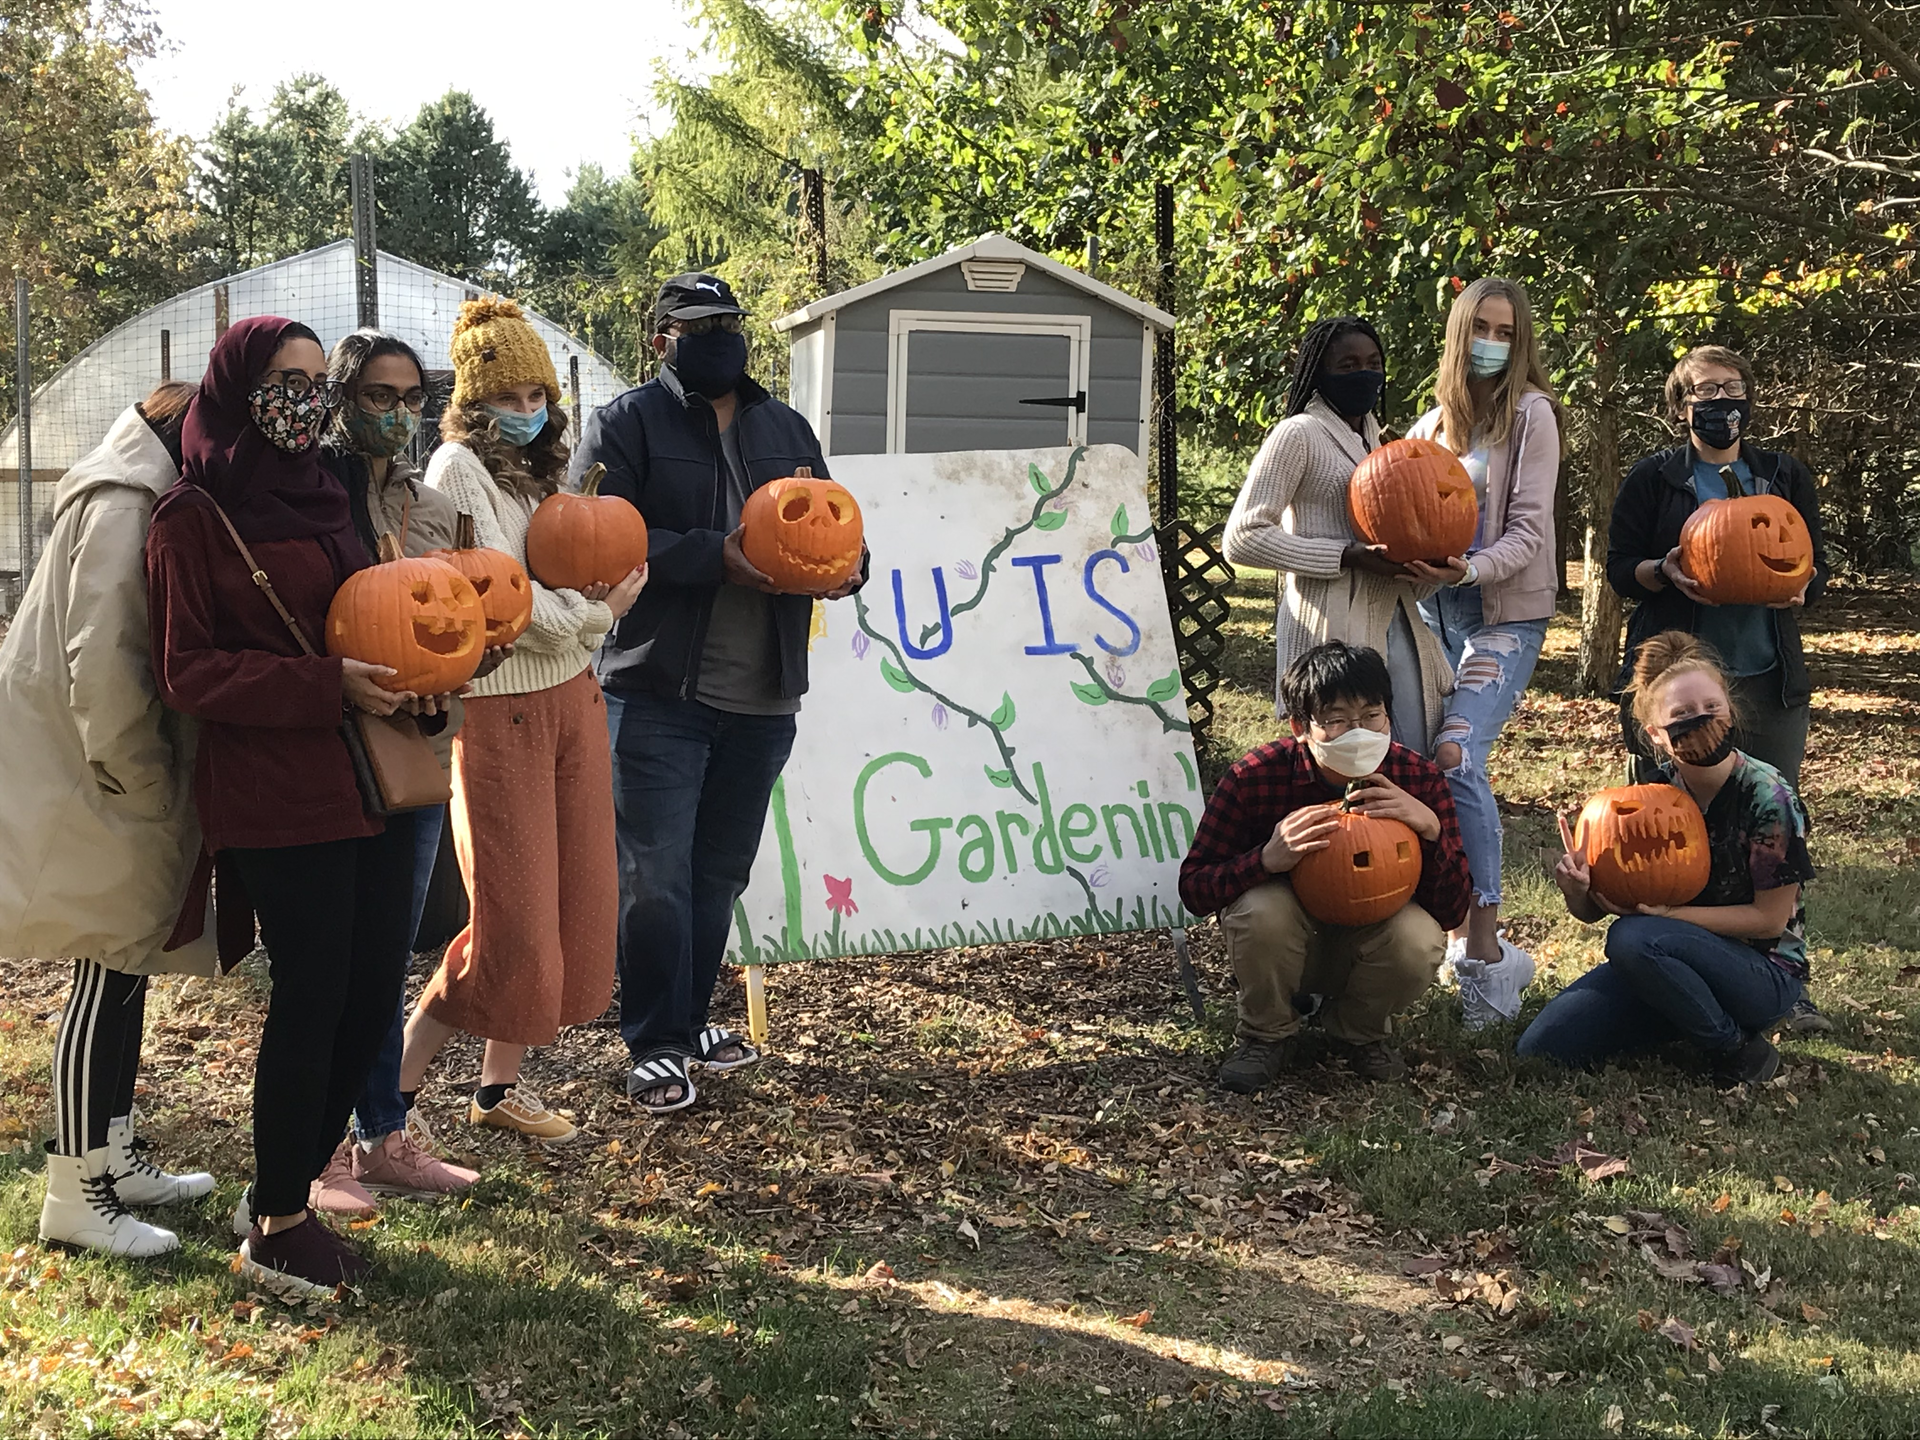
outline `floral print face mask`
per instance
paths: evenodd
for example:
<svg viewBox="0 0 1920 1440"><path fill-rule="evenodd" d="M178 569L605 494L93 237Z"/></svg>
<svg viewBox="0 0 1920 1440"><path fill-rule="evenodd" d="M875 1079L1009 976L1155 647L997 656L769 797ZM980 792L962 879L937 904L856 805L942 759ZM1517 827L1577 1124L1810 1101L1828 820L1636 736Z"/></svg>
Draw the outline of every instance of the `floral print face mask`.
<svg viewBox="0 0 1920 1440"><path fill-rule="evenodd" d="M327 404L322 390L316 387L295 395L282 383L269 383L257 386L250 396L251 415L255 424L275 446L290 454L302 454L314 447L323 429L327 413Z"/></svg>

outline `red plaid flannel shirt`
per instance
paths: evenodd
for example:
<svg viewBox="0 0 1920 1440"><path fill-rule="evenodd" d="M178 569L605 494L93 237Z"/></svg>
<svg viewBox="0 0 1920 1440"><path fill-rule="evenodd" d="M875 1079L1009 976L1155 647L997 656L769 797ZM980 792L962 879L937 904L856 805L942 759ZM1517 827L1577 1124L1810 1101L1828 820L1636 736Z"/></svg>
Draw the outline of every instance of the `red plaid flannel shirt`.
<svg viewBox="0 0 1920 1440"><path fill-rule="evenodd" d="M1249 890L1274 878L1262 864L1261 852L1279 821L1297 808L1339 800L1343 792L1328 782L1314 766L1306 744L1286 737L1255 748L1223 776L1209 800L1180 873L1179 892L1187 910L1197 915L1217 913ZM1451 929L1465 921L1471 898L1471 885L1454 806L1444 778L1433 763L1395 742L1378 772L1432 809L1441 822L1438 841L1420 841L1424 868L1413 898L1443 927Z"/></svg>

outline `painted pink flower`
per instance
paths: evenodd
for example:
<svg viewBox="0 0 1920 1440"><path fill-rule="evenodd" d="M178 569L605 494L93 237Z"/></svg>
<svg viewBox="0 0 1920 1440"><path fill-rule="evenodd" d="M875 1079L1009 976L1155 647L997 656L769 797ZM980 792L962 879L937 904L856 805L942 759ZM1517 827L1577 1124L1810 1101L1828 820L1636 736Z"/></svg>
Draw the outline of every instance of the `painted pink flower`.
<svg viewBox="0 0 1920 1440"><path fill-rule="evenodd" d="M851 897L852 878L840 879L829 875L823 877L828 897L826 903L829 910L841 916L849 916L858 912L858 907Z"/></svg>

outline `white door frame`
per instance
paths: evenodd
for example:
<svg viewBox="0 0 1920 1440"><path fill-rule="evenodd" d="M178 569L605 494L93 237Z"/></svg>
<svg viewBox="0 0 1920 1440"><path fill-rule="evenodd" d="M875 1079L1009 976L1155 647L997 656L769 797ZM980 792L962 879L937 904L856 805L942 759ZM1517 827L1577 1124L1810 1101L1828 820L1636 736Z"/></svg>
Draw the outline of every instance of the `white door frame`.
<svg viewBox="0 0 1920 1440"><path fill-rule="evenodd" d="M909 349L912 332L919 330L982 334L1059 335L1069 340L1067 393L1087 391L1090 373L1092 316L1054 313L968 312L897 309L890 312L887 405L887 453L904 453L907 423L906 407ZM1087 413L1068 409L1066 445L1085 444Z"/></svg>

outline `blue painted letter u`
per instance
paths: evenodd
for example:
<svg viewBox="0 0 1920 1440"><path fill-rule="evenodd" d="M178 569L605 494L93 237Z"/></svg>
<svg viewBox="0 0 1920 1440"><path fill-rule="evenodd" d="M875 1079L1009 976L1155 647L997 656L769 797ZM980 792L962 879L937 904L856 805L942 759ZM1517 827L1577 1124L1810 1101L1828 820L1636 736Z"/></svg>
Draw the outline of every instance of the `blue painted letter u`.
<svg viewBox="0 0 1920 1440"><path fill-rule="evenodd" d="M899 638L906 654L913 659L930 659L944 654L951 646L953 638L951 615L942 567L936 566L931 570L939 612L939 640L928 649L918 645L911 636L905 611L902 572L896 567L892 573L892 586Z"/></svg>

